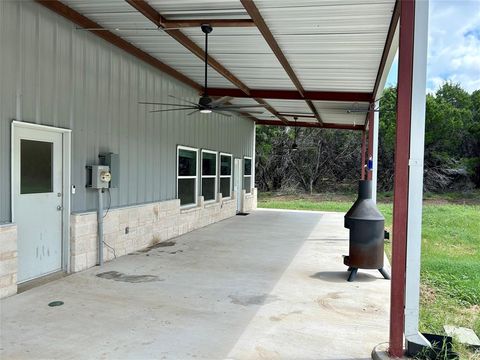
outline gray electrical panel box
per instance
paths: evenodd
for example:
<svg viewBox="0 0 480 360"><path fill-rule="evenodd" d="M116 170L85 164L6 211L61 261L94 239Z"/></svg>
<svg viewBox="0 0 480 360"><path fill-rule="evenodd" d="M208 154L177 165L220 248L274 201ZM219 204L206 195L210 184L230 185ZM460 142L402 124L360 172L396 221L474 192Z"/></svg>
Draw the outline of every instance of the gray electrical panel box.
<svg viewBox="0 0 480 360"><path fill-rule="evenodd" d="M92 165L91 168L91 187L95 189L99 189L108 188L110 182L112 178L109 167L108 166L100 165Z"/></svg>
<svg viewBox="0 0 480 360"><path fill-rule="evenodd" d="M109 185L110 188L118 188L119 186L120 172L120 166L119 155L114 153L107 153L103 154L100 154L99 157L101 164L104 165L108 166L110 168L111 178Z"/></svg>

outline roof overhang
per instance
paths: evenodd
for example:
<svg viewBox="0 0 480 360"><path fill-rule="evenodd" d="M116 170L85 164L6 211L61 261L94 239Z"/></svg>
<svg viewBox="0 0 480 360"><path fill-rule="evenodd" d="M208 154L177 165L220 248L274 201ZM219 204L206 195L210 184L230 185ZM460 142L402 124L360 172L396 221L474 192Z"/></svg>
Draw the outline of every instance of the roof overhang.
<svg viewBox="0 0 480 360"><path fill-rule="evenodd" d="M232 104L265 104L265 112L258 115L245 114L259 124L291 126L291 118L297 117L301 126L362 130L367 126L366 119L372 103L380 97L398 46L398 29L399 11L398 0L358 0L353 2L306 0L293 1L281 0L231 0L222 2L207 0L187 0L180 2L172 0L133 0L100 2L92 0L36 0L41 4L75 23L77 27L85 29L185 84L198 92L203 92L203 35L198 25L208 23L214 27L209 43L209 95L218 97L229 96Z"/></svg>

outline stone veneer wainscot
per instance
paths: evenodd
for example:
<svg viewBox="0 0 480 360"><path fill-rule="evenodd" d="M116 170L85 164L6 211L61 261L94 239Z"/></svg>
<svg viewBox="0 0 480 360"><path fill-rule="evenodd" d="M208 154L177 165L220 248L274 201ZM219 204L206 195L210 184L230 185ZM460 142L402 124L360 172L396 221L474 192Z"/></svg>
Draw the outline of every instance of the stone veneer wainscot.
<svg viewBox="0 0 480 360"><path fill-rule="evenodd" d="M6 297L15 294L17 291L17 226L14 224L4 224L0 226L0 298Z"/></svg>

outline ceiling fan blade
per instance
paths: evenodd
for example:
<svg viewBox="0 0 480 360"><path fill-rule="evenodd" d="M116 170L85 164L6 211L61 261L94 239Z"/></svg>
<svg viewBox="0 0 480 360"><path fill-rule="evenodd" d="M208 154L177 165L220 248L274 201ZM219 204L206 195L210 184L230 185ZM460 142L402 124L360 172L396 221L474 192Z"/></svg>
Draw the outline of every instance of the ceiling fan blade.
<svg viewBox="0 0 480 360"><path fill-rule="evenodd" d="M251 111L247 109L243 110L244 109L234 109L226 108L226 109L222 107L216 107L218 108L213 108L217 110L222 110L232 112L240 113L257 114L264 114L264 111Z"/></svg>
<svg viewBox="0 0 480 360"><path fill-rule="evenodd" d="M211 108L212 112L220 114L227 117L231 117L233 116L224 112L219 111L216 109L212 109Z"/></svg>
<svg viewBox="0 0 480 360"><path fill-rule="evenodd" d="M177 100L185 102L193 105L198 106L198 103L196 103L180 98L176 97L172 95L168 95L168 96Z"/></svg>
<svg viewBox="0 0 480 360"><path fill-rule="evenodd" d="M186 110L197 109L194 107L186 107L182 108L167 109L161 110L154 110L150 111L150 113L161 112L175 111L182 110Z"/></svg>
<svg viewBox="0 0 480 360"><path fill-rule="evenodd" d="M140 101L139 104L146 105L158 105L175 106L179 106L184 107L187 105L183 104L177 104L169 103L151 102L144 102Z"/></svg>
<svg viewBox="0 0 480 360"><path fill-rule="evenodd" d="M214 107L220 104L222 104L232 99L232 97L228 96L224 96L222 97L212 101L210 104L210 106Z"/></svg>
<svg viewBox="0 0 480 360"><path fill-rule="evenodd" d="M261 104L257 104L259 105L222 105L221 107L225 109L229 108L232 109L250 108L264 108L268 105Z"/></svg>
<svg viewBox="0 0 480 360"><path fill-rule="evenodd" d="M197 109L187 114L187 116L189 116L201 110Z"/></svg>

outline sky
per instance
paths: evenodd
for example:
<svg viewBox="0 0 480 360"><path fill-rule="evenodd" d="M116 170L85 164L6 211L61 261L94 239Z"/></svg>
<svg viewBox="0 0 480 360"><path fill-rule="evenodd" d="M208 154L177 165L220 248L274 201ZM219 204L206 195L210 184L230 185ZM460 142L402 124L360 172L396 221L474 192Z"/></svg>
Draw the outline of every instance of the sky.
<svg viewBox="0 0 480 360"><path fill-rule="evenodd" d="M427 73L427 93L434 93L446 80L458 83L469 92L480 89L480 0L430 0L429 9L429 31ZM387 79L386 86L395 85L397 80L398 62L396 56Z"/></svg>

